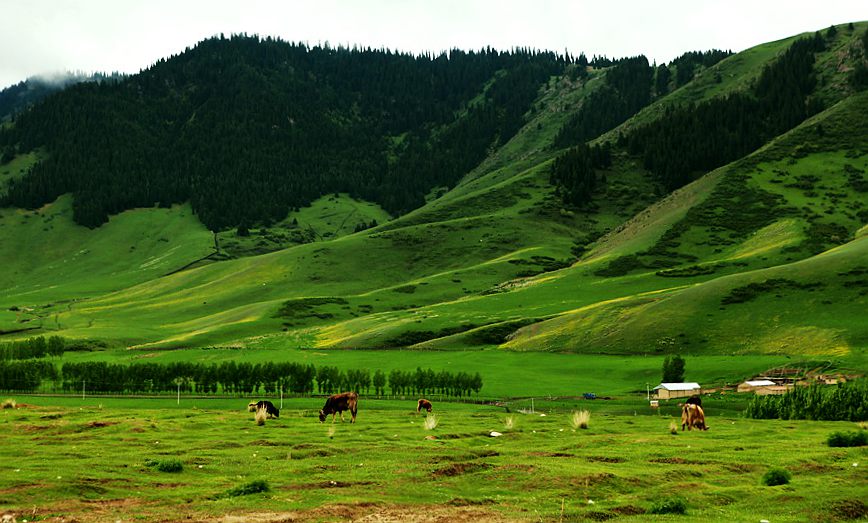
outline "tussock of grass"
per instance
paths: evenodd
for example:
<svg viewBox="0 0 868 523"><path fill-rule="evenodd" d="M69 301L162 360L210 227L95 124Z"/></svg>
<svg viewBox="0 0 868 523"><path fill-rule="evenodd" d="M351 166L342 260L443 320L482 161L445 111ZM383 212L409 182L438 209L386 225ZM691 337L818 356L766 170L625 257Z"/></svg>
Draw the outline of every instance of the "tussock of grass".
<svg viewBox="0 0 868 523"><path fill-rule="evenodd" d="M507 430L511 430L515 427L516 419L514 415L509 415L504 418L504 428Z"/></svg>
<svg viewBox="0 0 868 523"><path fill-rule="evenodd" d="M652 504L652 505L648 512L652 514L685 514L687 510L687 505L685 499L678 497L672 497L663 499Z"/></svg>
<svg viewBox="0 0 868 523"><path fill-rule="evenodd" d="M258 409L255 415L255 420L257 425L261 426L265 424L265 421L267 417L267 413L266 409L262 408L264 409Z"/></svg>
<svg viewBox="0 0 868 523"><path fill-rule="evenodd" d="M424 426L425 430L432 430L438 426L438 420L437 416L432 414L426 417L424 421Z"/></svg>
<svg viewBox="0 0 868 523"><path fill-rule="evenodd" d="M219 498L228 498L251 495L270 491L270 486L265 480L256 480L228 490L224 493L216 497Z"/></svg>
<svg viewBox="0 0 868 523"><path fill-rule="evenodd" d="M586 410L581 410L579 411L573 411L570 418L570 424L574 431L578 429L587 429L589 424L590 415L590 411Z"/></svg>
<svg viewBox="0 0 868 523"><path fill-rule="evenodd" d="M669 426L669 430L670 434L677 435L678 433L678 425L674 422L670 422Z"/></svg>
<svg viewBox="0 0 868 523"><path fill-rule="evenodd" d="M12 409L16 408L17 404L15 400L13 399L5 399L0 406L3 409Z"/></svg>
<svg viewBox="0 0 868 523"><path fill-rule="evenodd" d="M781 468L772 468L766 472L762 478L762 484L769 486L775 486L787 484L789 483L792 477L791 473L785 469Z"/></svg>
<svg viewBox="0 0 868 523"><path fill-rule="evenodd" d="M145 466L153 468L161 472L172 473L183 472L183 465L181 461L177 459L157 460L147 459L143 462Z"/></svg>

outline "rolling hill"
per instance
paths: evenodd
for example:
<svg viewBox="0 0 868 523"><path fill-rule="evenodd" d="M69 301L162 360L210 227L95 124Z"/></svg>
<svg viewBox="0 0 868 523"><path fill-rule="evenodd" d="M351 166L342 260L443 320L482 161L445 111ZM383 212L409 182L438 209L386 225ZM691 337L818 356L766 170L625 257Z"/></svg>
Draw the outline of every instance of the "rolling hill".
<svg viewBox="0 0 868 523"><path fill-rule="evenodd" d="M691 172L690 182L673 192L626 143L630 135L689 107L755 96L756 86L800 37L769 43L721 59L665 94L649 94L646 106L591 141L611 148L611 164L591 171L598 182L585 204L567 205L551 181L552 163L568 149L555 145L566 124L598 103L618 63L590 65L577 75L574 64L531 55L488 57L490 72L444 103L439 116L380 122L364 111L383 108L358 94L355 108L342 99L331 117L344 137L377 129L376 159L391 173L420 150L452 167L449 176L413 181L413 193L400 201L327 181L301 199L288 199L245 214L242 203L225 201L228 219L216 218L214 200L205 207L188 186L163 198L142 192L122 205L100 204L106 223L76 219L75 210L94 188L51 181L63 164L59 143L68 137L43 134L45 113L75 101L104 99L129 86L158 89L164 111L141 125L141 116L129 117L132 135L159 127L167 141L192 128L203 132L186 106L204 86L195 76L181 84L181 73L201 74L196 57L214 59L213 49L230 49L224 41L209 42L114 86L81 86L33 110L4 135L3 147L15 147L15 158L0 170L0 188L12 196L0 212L0 258L8 268L0 277L0 330L4 340L43 334L102 341L113 347L159 349L228 345L255 348L408 348L422 350L488 349L606 354L773 354L843 358L862 366L868 341L866 302L868 195L868 94L855 75L866 63L866 22L806 36L822 40L822 48L811 52L811 89L801 101L812 109L801 119L742 156L713 168ZM485 131L482 155L462 164L466 150L452 148L454 137L476 128ZM535 99L502 101L492 89L513 75L520 86L534 85ZM252 174L242 185L223 184L253 202L263 188ZM524 77L518 58L556 63ZM472 126L483 107L495 108L497 125ZM164 91L152 81L166 73L185 89ZM242 41L245 53L275 49L275 43ZM39 196L25 209L10 206L24 193ZM298 88L322 88L313 72ZM139 172L136 179L162 183L169 170L152 179ZM121 107L136 100L128 93L113 99ZM398 186L372 175L391 195ZM218 157L240 172L238 158ZM242 60L244 75L254 75L257 69ZM266 151L269 139L261 137L256 151ZM259 131L258 124L245 123L238 128ZM339 170L353 164L329 164Z"/></svg>

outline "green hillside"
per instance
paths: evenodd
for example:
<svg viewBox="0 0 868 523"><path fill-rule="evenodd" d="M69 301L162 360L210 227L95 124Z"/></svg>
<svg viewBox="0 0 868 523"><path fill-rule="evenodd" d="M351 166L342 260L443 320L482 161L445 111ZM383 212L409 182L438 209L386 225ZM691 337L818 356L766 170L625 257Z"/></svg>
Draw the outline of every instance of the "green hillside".
<svg viewBox="0 0 868 523"><path fill-rule="evenodd" d="M615 354L798 355L845 359L862 366L868 338L865 310L866 239L858 233L868 222L868 93L852 81L855 66L866 63L864 22L839 29L814 56L816 114L746 156L709 172L696 173L696 180L667 196L663 183L615 137L656 121L671 108L750 91L767 66L779 59L796 38L765 44L729 57L698 73L689 83L660 98L597 142L613 142L610 165L592 171L599 181L587 203L567 205L550 181L553 161L564 151L552 145L562 128L605 83L609 67L590 68L585 76L557 73L541 84L515 132L492 138L483 158L459 180L422 180L413 190L425 189L427 203L406 213L389 214L395 207L330 190L274 219L229 223L212 234L190 204L140 207L113 214L106 224L91 230L73 222L73 197L67 194L35 210L0 209L0 322L4 340L43 334L102 341L112 348L161 349L231 346L271 350L301 348L333 349L498 350ZM434 137L458 127L482 96L432 127ZM0 171L0 185L25 171L37 158L20 154Z"/></svg>

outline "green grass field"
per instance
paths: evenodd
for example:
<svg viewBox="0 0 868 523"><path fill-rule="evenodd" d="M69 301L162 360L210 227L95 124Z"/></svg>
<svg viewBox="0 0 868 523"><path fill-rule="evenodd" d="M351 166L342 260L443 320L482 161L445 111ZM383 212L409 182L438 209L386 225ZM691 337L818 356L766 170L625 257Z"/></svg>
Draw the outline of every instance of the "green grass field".
<svg viewBox="0 0 868 523"><path fill-rule="evenodd" d="M718 413L708 404L709 432L670 432L670 426L681 422L670 406L648 415L617 415L595 408L586 429L573 429L570 412L584 406L580 401L558 409L538 408L535 414L505 413L503 408L435 403L436 427L427 431L423 417L415 413L415 397L404 401L360 400L358 423L318 423L319 400L286 401L280 417L257 427L244 400L161 400L131 400L19 397L24 406L0 411L4 443L0 448L0 509L27 520L126 521L228 521L230 516L247 521L333 521L366 518L371 521L596 521L618 517L618 521L834 521L866 516L864 493L868 485L865 448L828 448L824 442L831 432L858 428L850 422L755 421ZM648 515L652 506L674 495L686 500L686 515ZM763 473L778 466L792 473L790 484L772 487L761 485ZM237 496L240 487L266 481L269 491ZM181 464L180 472L160 472L175 460ZM488 437L491 430L504 436Z"/></svg>

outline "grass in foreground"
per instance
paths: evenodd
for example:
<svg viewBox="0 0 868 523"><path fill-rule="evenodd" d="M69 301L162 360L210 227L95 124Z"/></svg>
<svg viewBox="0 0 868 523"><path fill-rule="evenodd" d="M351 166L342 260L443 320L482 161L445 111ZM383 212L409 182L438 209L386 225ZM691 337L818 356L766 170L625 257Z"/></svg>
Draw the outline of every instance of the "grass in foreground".
<svg viewBox="0 0 868 523"><path fill-rule="evenodd" d="M852 423L763 421L717 416L709 406L709 432L669 432L671 413L643 416L615 415L597 411L587 430L570 431L570 413L577 405L535 414L516 414L512 428L504 430L504 409L437 403L438 427L427 431L411 397L406 402L362 401L357 423L320 424L315 417L320 400L292 400L281 411L281 418L256 426L244 400L197 401L197 408L179 408L141 401L21 398L17 409L0 410L4 444L0 449L0 510L27 515L30 521L72 517L79 521L137 520L216 520L229 514L264 521L293 520L342 520L365 517L416 520L434 516L454 520L603 520L644 521L673 494L687 492L684 521L792 521L845 519L865 508L860 500L868 484L865 448L830 448L824 443L829 433L854 427ZM770 487L761 485L762 476L771 468L783 468L793 474L789 484ZM161 472L147 463L175 460L183 465L181 472ZM490 431L502 431L502 437L489 437Z"/></svg>

